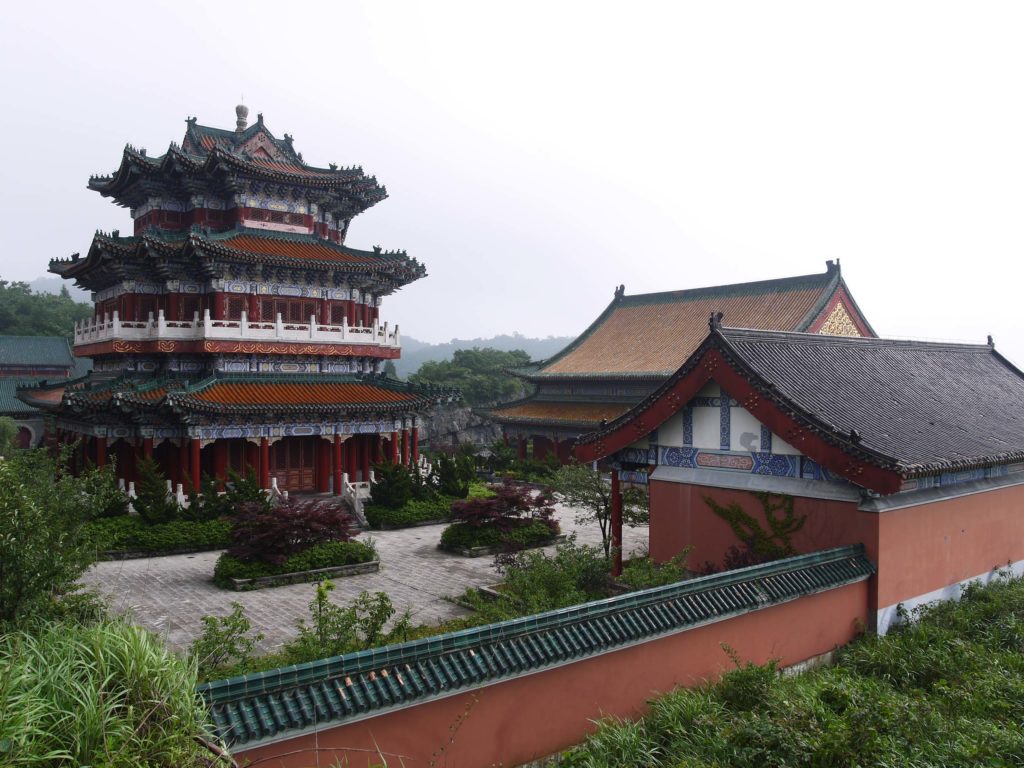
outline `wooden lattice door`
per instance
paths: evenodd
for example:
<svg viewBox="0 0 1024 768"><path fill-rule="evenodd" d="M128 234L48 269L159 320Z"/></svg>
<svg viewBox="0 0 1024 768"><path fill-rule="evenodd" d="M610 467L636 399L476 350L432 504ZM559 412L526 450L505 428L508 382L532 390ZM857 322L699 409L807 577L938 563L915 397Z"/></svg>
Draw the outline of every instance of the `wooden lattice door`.
<svg viewBox="0 0 1024 768"><path fill-rule="evenodd" d="M272 445L270 452L270 474L277 478L279 489L291 491L315 491L315 438L283 438Z"/></svg>

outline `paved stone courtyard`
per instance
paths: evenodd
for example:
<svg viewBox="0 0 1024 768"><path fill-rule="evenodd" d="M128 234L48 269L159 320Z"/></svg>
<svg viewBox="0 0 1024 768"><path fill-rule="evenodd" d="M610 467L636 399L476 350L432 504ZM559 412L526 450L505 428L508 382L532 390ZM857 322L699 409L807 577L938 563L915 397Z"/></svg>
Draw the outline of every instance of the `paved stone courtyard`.
<svg viewBox="0 0 1024 768"><path fill-rule="evenodd" d="M255 628L266 635L262 648L268 651L296 635L296 621L308 617L308 605L315 591L312 584L298 584L246 592L236 592L217 588L210 580L219 552L98 563L83 577L82 582L108 597L112 610L130 613L135 622L163 636L169 645L183 650L201 631L203 615L227 615L234 600L242 605ZM344 604L363 590L387 592L398 612L410 608L414 624L436 622L465 614L466 610L443 598L461 594L467 587L492 583L497 580L492 557L466 558L438 551L437 547L443 525L367 533L375 540L381 561L380 572L336 579L332 600ZM555 509L564 533L576 533L578 543L599 545L601 540L598 525L575 526L573 510L560 505ZM624 552L647 548L648 528L624 528Z"/></svg>

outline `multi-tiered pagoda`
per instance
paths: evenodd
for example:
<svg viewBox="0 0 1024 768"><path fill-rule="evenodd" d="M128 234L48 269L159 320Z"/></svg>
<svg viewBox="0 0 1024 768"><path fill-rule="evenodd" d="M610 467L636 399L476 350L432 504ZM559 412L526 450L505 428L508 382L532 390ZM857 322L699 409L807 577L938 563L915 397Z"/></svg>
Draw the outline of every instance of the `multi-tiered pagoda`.
<svg viewBox="0 0 1024 768"><path fill-rule="evenodd" d="M88 187L132 211L134 234L97 233L86 256L52 261L49 270L92 291L96 316L74 328L74 353L94 359L94 374L74 383L21 391L22 400L55 411L57 431L67 439L82 439L84 459L100 465L116 459L119 476L133 480L139 456L152 456L171 480L199 486L202 474L224 479L230 470L257 469L262 487L340 493L345 480L368 481L372 463L384 460L408 462L417 458L417 414L444 394L417 389L379 374L383 361L400 357L400 332L379 317L382 298L426 274L422 265L401 251L357 250L344 244L352 218L387 197L385 189L359 168L307 166L287 133L279 140L265 127L262 115L249 127L247 107L239 106L235 131L202 126L190 117L183 142L157 158L129 145L115 174L91 178Z"/></svg>

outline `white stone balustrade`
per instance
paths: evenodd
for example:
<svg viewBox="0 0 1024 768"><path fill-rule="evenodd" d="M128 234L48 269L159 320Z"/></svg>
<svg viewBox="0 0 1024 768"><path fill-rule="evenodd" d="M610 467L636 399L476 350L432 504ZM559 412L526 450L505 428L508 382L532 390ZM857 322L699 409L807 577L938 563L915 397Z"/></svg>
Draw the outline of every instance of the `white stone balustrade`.
<svg viewBox="0 0 1024 768"><path fill-rule="evenodd" d="M197 341L212 340L358 344L400 348L400 335L398 325L392 331L385 322L382 326L375 320L372 326L350 326L345 319L341 325L319 324L312 315L307 323L285 323L279 313L272 322L249 322L244 311L240 320L214 320L207 309L201 318L196 313L191 320L168 321L161 309L155 318L151 312L146 321L122 321L117 312L80 321L75 325L74 342L75 346L115 340L130 341L149 341L170 340Z"/></svg>

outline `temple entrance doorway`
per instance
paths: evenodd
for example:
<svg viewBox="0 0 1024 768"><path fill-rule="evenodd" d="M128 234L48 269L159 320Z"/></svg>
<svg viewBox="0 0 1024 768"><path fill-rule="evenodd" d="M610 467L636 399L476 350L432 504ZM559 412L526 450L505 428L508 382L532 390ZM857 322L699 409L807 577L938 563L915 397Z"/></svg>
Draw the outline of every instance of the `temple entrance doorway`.
<svg viewBox="0 0 1024 768"><path fill-rule="evenodd" d="M316 438L296 437L284 437L270 446L270 475L277 478L278 489L293 492L312 492L317 490L315 480L316 454L315 450Z"/></svg>

